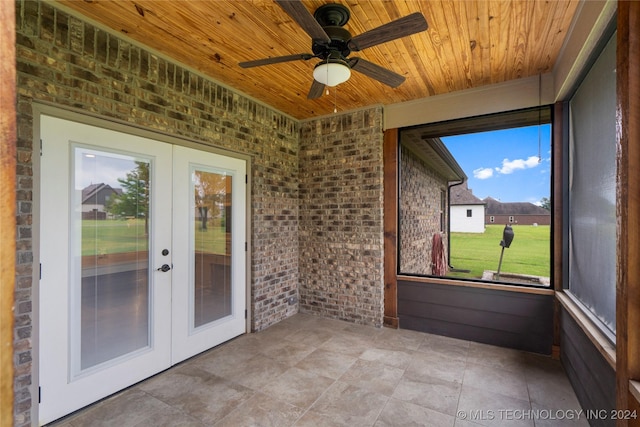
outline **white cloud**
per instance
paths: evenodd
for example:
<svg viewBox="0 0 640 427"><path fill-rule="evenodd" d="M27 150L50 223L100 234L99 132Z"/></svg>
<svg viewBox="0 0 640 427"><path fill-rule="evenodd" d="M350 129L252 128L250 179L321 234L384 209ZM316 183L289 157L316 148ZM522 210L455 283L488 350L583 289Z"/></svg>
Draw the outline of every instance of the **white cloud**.
<svg viewBox="0 0 640 427"><path fill-rule="evenodd" d="M498 173L505 174L510 174L517 170L532 168L538 166L539 162L538 156L531 156L525 160L523 159L518 159L510 161L509 159L504 159L501 168L494 168Z"/></svg>
<svg viewBox="0 0 640 427"><path fill-rule="evenodd" d="M475 178L483 180L483 179L487 179L493 176L493 170L490 168L478 168L473 171L473 175Z"/></svg>

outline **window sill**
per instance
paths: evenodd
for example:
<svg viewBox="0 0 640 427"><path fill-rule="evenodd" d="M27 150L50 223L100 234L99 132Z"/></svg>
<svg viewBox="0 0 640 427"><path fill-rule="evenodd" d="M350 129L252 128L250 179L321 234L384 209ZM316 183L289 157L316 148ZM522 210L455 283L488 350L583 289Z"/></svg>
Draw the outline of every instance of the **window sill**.
<svg viewBox="0 0 640 427"><path fill-rule="evenodd" d="M426 283L459 286L473 288L489 289L499 291L505 291L543 295L554 295L554 289L521 286L486 283L479 281L464 281L452 279L429 277L423 277L403 275L398 275L397 280L420 283Z"/></svg>
<svg viewBox="0 0 640 427"><path fill-rule="evenodd" d="M576 304L570 297L563 292L556 292L556 297L560 302L561 304L578 324L597 349L603 356L614 370L616 369L616 354L615 347L597 327L593 323Z"/></svg>

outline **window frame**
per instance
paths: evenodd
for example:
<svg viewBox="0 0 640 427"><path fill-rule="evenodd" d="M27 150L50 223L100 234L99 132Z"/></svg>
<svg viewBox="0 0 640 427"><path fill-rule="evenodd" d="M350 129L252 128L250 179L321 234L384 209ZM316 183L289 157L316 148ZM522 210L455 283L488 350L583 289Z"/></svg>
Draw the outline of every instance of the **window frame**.
<svg viewBox="0 0 640 427"><path fill-rule="evenodd" d="M550 138L551 152L551 164L549 197L552 201L555 193L554 144L554 110L552 104L502 112L426 124L397 129L397 138L396 157L400 159L401 141L401 135L404 129L423 128L429 129L423 134L423 138L437 138L465 134L547 124L551 126ZM402 195L400 178L396 182L396 208L395 217L397 234L396 238L395 271L396 276L426 278L445 281L449 283L474 284L481 286L490 285L497 289L504 288L547 290L551 291L555 288L554 284L555 278L553 259L553 251L555 239L554 228L555 222L552 208L550 221L549 284L545 285L531 284L469 278L429 275L425 274L409 273L401 271L401 217L400 202ZM450 205L448 205L447 212L446 242L447 260L450 259ZM399 160L396 165L398 178L402 174ZM515 217L511 215L512 223L517 224ZM447 201L449 195L447 190Z"/></svg>

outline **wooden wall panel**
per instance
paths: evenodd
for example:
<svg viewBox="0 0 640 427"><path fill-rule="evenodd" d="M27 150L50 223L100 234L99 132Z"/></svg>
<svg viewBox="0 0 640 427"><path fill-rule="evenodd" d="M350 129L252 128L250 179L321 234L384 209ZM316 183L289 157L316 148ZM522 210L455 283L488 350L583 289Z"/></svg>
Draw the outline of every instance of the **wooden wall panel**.
<svg viewBox="0 0 640 427"><path fill-rule="evenodd" d="M617 148L618 185L617 192L617 214L618 218L617 239L618 245L616 311L617 340L616 345L617 397L618 409L639 408L638 400L629 391L629 380L640 380L640 280L640 194L640 55L640 1L619 1L618 5L617 62ZM619 420L618 426L627 426L627 420Z"/></svg>
<svg viewBox="0 0 640 427"><path fill-rule="evenodd" d="M569 313L562 308L561 315L561 360L583 410L610 411L615 408L616 373ZM611 418L606 419L590 419L591 427L615 426L615 422Z"/></svg>
<svg viewBox="0 0 640 427"><path fill-rule="evenodd" d="M397 237L398 201L398 129L391 129L384 132L383 152L384 172L384 218L383 222L384 232L384 324L394 328L398 328L397 305Z"/></svg>
<svg viewBox="0 0 640 427"><path fill-rule="evenodd" d="M11 1L2 1L0 5L0 72L0 99L2 103L2 113L0 117L0 184L0 257L0 426L13 426L13 383L14 376L13 361L14 314L15 256L16 247L15 242L16 220L15 214L16 194L16 102L15 45L15 3Z"/></svg>
<svg viewBox="0 0 640 427"><path fill-rule="evenodd" d="M479 288L430 283L420 283L403 280L398 280L398 315L401 328L415 330L549 355L551 351L553 335L553 295L542 295L483 288Z"/></svg>

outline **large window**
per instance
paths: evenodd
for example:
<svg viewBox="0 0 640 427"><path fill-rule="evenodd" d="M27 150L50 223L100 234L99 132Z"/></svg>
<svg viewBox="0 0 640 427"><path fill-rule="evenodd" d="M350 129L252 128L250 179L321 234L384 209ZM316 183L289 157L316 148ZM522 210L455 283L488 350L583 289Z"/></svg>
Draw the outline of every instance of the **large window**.
<svg viewBox="0 0 640 427"><path fill-rule="evenodd" d="M550 285L551 269L551 213L550 208L551 180L551 119L549 106L408 128L400 130L399 177L399 274L433 276L477 281L546 287Z"/></svg>
<svg viewBox="0 0 640 427"><path fill-rule="evenodd" d="M568 213L569 233L569 280L568 291L612 341L615 341L616 231L616 38L613 34L570 101L569 148L569 209Z"/></svg>

